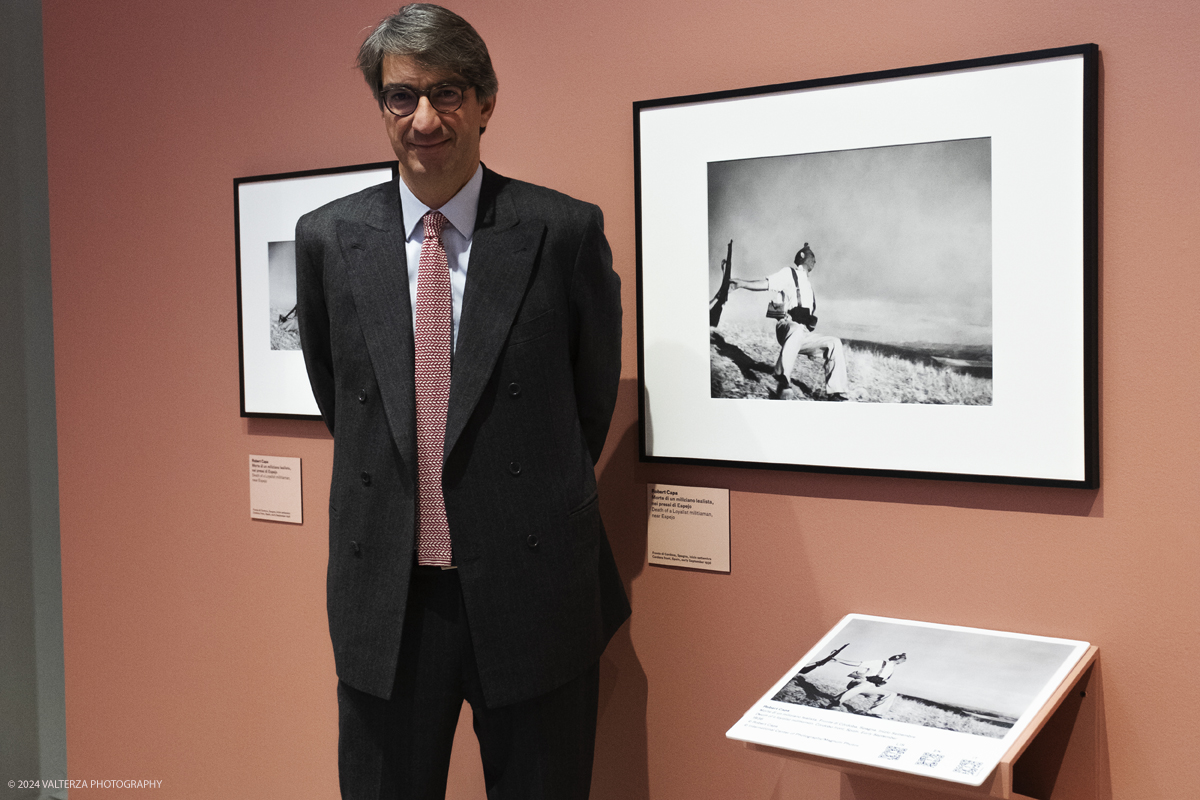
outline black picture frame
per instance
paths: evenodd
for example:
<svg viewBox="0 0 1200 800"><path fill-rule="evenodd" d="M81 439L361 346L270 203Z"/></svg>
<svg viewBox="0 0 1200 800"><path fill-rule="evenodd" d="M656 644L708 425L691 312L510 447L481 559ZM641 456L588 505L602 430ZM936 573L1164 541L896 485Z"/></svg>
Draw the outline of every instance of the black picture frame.
<svg viewBox="0 0 1200 800"><path fill-rule="evenodd" d="M1099 486L1097 331L1098 213L1098 46L1085 45L633 103L634 131L640 456L642 461L1082 488ZM838 339L849 374L846 402L786 402L838 398L823 347L799 359L787 385L773 389L780 340L765 308L805 244L818 258L810 283L820 303L814 332Z"/></svg>
<svg viewBox="0 0 1200 800"><path fill-rule="evenodd" d="M294 238L295 225L300 216L331 201L376 184L396 179L399 164L392 161L236 178L233 180L239 357L240 416L254 418L320 419L320 413L312 394L300 349L295 320L295 271Z"/></svg>

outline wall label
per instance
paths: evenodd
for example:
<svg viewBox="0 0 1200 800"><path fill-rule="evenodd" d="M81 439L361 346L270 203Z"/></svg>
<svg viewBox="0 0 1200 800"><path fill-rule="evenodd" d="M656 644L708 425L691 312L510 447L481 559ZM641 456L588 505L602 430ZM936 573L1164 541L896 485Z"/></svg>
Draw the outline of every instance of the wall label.
<svg viewBox="0 0 1200 800"><path fill-rule="evenodd" d="M303 522L301 458L254 455L249 455L250 501L251 518L255 519L299 524Z"/></svg>
<svg viewBox="0 0 1200 800"><path fill-rule="evenodd" d="M648 551L650 564L682 567L720 572L730 572L729 489L690 487L648 483Z"/></svg>

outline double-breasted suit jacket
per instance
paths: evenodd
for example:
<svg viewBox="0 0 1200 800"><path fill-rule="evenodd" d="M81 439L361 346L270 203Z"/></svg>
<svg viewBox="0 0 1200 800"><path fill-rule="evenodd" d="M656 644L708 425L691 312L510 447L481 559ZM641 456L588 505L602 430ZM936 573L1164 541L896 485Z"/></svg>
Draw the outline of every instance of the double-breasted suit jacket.
<svg viewBox="0 0 1200 800"><path fill-rule="evenodd" d="M443 470L443 487L455 559L484 696L493 707L542 695L591 666L630 611L599 514L594 466L607 434L620 375L620 293L598 208L541 187L505 178L485 169L452 370ZM413 330L402 215L396 180L330 203L300 219L297 228L298 313L302 346L314 395L335 443L329 507L328 617L338 676L355 689L386 698L392 691L414 557L417 507Z"/></svg>

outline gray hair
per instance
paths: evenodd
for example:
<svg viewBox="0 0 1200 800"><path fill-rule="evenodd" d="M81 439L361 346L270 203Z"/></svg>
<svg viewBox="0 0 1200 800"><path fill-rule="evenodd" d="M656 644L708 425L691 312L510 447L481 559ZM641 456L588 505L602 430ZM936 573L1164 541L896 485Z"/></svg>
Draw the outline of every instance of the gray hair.
<svg viewBox="0 0 1200 800"><path fill-rule="evenodd" d="M381 22L361 45L357 59L357 65L378 102L382 103L382 62L386 55L410 57L423 69L457 75L475 89L478 101L483 102L496 95L499 85L485 43L472 26L457 14L440 6L426 3L415 3L404 6Z"/></svg>

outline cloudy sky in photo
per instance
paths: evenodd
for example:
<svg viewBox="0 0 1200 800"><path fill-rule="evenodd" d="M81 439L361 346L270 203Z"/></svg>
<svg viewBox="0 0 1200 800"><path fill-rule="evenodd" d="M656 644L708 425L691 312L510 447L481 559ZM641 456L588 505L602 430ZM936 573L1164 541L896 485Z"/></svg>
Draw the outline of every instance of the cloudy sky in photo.
<svg viewBox="0 0 1200 800"><path fill-rule="evenodd" d="M819 332L845 337L893 343L925 341L954 344L990 345L992 320L991 196L991 141L985 138L717 162L708 164L710 297L720 284L720 263L733 239L734 278L760 278L792 263L796 253L806 241L816 253L817 265L811 277L818 299ZM762 323L767 299L766 293L734 291L721 321Z"/></svg>

